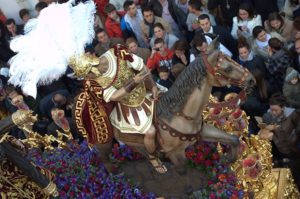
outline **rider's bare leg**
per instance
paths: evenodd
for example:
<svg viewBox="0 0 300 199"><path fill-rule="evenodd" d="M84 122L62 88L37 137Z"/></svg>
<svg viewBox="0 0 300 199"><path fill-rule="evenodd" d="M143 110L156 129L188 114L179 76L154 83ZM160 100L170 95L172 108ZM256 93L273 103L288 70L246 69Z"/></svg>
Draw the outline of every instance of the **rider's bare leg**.
<svg viewBox="0 0 300 199"><path fill-rule="evenodd" d="M156 131L153 125L152 125L146 133L144 137L144 139L145 147L149 154L149 159L152 165L158 173L163 173L167 172L167 168L163 165L159 159L159 158L154 155L156 148L155 139Z"/></svg>

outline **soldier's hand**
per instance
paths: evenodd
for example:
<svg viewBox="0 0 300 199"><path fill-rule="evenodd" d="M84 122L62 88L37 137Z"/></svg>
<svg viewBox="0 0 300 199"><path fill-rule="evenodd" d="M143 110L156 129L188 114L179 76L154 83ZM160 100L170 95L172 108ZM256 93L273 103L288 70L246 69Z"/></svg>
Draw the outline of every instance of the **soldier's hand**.
<svg viewBox="0 0 300 199"><path fill-rule="evenodd" d="M133 77L133 78L135 82L135 83L139 84L139 83L143 82L148 75L151 75L150 71L145 72L147 71L143 71L139 73Z"/></svg>
<svg viewBox="0 0 300 199"><path fill-rule="evenodd" d="M157 87L158 86L153 86L152 91L152 96L154 100L157 100L158 99L159 91Z"/></svg>

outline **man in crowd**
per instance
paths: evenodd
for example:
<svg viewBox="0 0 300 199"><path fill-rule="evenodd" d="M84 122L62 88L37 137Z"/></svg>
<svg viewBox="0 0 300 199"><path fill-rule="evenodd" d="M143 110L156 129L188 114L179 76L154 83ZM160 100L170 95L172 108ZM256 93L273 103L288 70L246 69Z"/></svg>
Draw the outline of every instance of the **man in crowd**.
<svg viewBox="0 0 300 199"><path fill-rule="evenodd" d="M121 17L117 12L116 7L112 4L109 3L105 6L104 11L106 12L107 16L107 18L105 22L105 28L109 37L112 38L114 37L123 38L123 36L120 24Z"/></svg>
<svg viewBox="0 0 300 199"><path fill-rule="evenodd" d="M143 38L142 33L141 27L140 25L143 20L143 17L140 9L137 9L136 5L133 1L127 0L124 4L124 10L127 12L122 20L121 25L122 30L125 31L125 38L132 36L136 38L138 42L140 47L146 47L146 44Z"/></svg>
<svg viewBox="0 0 300 199"><path fill-rule="evenodd" d="M159 38L157 38L154 42L154 48L153 48L150 56L147 62L147 65L149 69L154 70L154 72L158 72L156 71L160 66L164 66L166 67L170 70L172 67L172 62L171 62L173 55L173 51L167 48L165 43L163 39Z"/></svg>
<svg viewBox="0 0 300 199"><path fill-rule="evenodd" d="M200 32L196 32L196 33L193 39L193 42L192 42L194 46L197 50L199 52L193 53L197 55L197 54L202 52L206 52L206 50L208 46L212 41L212 37L216 36L215 35L209 34L203 34ZM219 48L221 52L230 57L232 57L232 53L222 44L220 42L220 46Z"/></svg>
<svg viewBox="0 0 300 199"><path fill-rule="evenodd" d="M138 47L138 43L137 43L136 39L131 37L126 40L126 44L130 52L142 58L144 62L144 64L146 64L149 57L151 53L149 49L148 48L144 48Z"/></svg>
<svg viewBox="0 0 300 199"><path fill-rule="evenodd" d="M202 28L198 30L202 33L208 33L217 35L219 38L218 37L219 42L220 42L233 53L233 57L236 58L237 58L238 54L237 47L237 42L232 36L229 30L224 27L215 25L216 26L212 26L209 16L206 14L201 14L198 18L199 26Z"/></svg>
<svg viewBox="0 0 300 199"><path fill-rule="evenodd" d="M16 25L16 23L14 19L10 18L11 19L7 19L6 24L7 29L9 33L9 35L10 41L13 37L17 37L16 36L24 34L24 27L21 25Z"/></svg>
<svg viewBox="0 0 300 199"><path fill-rule="evenodd" d="M109 38L107 34L104 30L105 29L98 28L100 29L96 30L96 35L98 42L98 43L95 47L95 52L97 56L101 56L103 54L112 47L116 44L124 44L124 42L122 38Z"/></svg>
<svg viewBox="0 0 300 199"><path fill-rule="evenodd" d="M200 28L200 26L197 19L201 14L205 14L204 13L201 9L202 4L201 3L199 0L190 0L188 3L189 14L188 15L186 23L187 23L188 29L188 30L192 32ZM212 15L210 20L213 22L213 26L214 25L216 24L213 17Z"/></svg>
<svg viewBox="0 0 300 199"><path fill-rule="evenodd" d="M163 19L163 18L156 16L155 17L153 11L150 7L146 7L142 9L142 12L144 19L141 23L141 27L143 35L143 38L147 45L148 44L149 46L150 39L153 37L154 33L154 24L159 23L161 23L165 29L166 32L171 33L172 33L172 29L168 22Z"/></svg>

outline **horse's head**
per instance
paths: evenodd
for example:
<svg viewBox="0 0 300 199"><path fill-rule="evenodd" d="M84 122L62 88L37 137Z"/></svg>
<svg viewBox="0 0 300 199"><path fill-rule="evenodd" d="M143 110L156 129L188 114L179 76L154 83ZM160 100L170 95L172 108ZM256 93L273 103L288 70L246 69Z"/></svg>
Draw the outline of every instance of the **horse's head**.
<svg viewBox="0 0 300 199"><path fill-rule="evenodd" d="M212 85L220 87L228 85L232 85L237 86L243 88L246 92L250 92L252 87L255 85L255 80L252 74L245 68L218 50L219 44L216 37L207 48L206 53L203 54L205 63L207 69L208 77L211 81Z"/></svg>

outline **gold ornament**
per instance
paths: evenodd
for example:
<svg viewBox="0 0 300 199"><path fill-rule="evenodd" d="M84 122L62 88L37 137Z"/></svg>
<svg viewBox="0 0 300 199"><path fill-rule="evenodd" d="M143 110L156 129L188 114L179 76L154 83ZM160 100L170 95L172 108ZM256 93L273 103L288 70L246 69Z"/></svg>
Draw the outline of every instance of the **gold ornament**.
<svg viewBox="0 0 300 199"><path fill-rule="evenodd" d="M81 78L85 78L87 74L91 71L93 66L95 66L99 65L100 62L98 57L88 54L82 54L84 55L76 56L72 56L69 61L69 66L73 69L75 76Z"/></svg>
<svg viewBox="0 0 300 199"><path fill-rule="evenodd" d="M59 193L58 193L56 184L52 182L51 182L42 190L44 191L46 195L56 197L60 196L59 195Z"/></svg>
<svg viewBox="0 0 300 199"><path fill-rule="evenodd" d="M24 130L26 129L24 128L31 128L31 127L37 120L37 116L34 116L32 113L34 112L30 110L17 110L16 112L12 114L12 120L15 125Z"/></svg>
<svg viewBox="0 0 300 199"><path fill-rule="evenodd" d="M300 196L289 169L282 168L280 169L272 169L272 163L271 142L267 139L262 139L257 135L248 136L248 118L245 112L243 110L241 116L236 119L244 121L246 127L243 129L236 125L234 120L232 119L232 115L238 108L233 110L227 107L222 107L221 114L214 114L211 107L207 107L203 112L203 117L205 122L225 131L225 132L239 136L242 147L237 161L231 165L231 169L235 173L238 180L238 184L242 186L245 193L245 199L254 196L255 199L293 199L300 198ZM257 157L253 165L247 169L243 167L243 161L252 156ZM214 107L219 107L218 102L214 97L210 96L209 102L217 105ZM255 172L259 171L255 177L248 176L252 168ZM227 101L235 97L235 94L231 94L226 96ZM217 121L221 120L219 119L226 120L222 126L218 125ZM222 146L218 144L218 149L219 153L222 153Z"/></svg>

